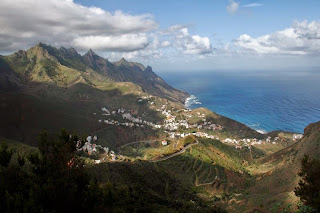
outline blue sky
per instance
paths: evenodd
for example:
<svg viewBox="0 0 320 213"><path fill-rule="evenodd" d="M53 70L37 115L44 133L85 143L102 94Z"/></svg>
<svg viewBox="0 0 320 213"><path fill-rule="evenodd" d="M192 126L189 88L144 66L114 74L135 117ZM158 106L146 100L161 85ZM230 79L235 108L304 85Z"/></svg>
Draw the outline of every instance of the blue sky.
<svg viewBox="0 0 320 213"><path fill-rule="evenodd" d="M84 53L90 48L112 61L118 60L122 57L153 66L157 70L262 70L317 69L320 65L320 0L314 0L197 0L134 0L49 0L45 1L29 0L1 0L0 5L0 52L4 54L12 52L18 49L26 49L41 41L56 46L75 47L80 53Z"/></svg>
<svg viewBox="0 0 320 213"><path fill-rule="evenodd" d="M316 0L269 0L265 1L261 0L254 1L250 0L243 1L239 1L240 5L238 13L230 15L225 8L229 4L228 0L202 0L198 1L194 0L160 0L135 0L77 0L78 3L88 6L95 6L103 8L109 11L121 10L130 14L138 14L149 13L154 15L156 21L160 24L160 28L165 28L177 24L185 24L191 26L191 32L197 33L206 36L220 35L227 40L233 39L242 34L249 33L253 36L258 36L289 27L294 20L320 20L320 1ZM242 6L254 3L261 4L261 6L248 8Z"/></svg>

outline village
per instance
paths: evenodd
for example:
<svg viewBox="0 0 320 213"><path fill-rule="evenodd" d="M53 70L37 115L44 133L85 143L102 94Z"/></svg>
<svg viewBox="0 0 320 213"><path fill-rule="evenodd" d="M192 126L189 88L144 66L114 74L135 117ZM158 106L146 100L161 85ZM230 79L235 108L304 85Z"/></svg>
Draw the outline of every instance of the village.
<svg viewBox="0 0 320 213"><path fill-rule="evenodd" d="M138 127L145 128L146 126L150 127L154 129L162 129L166 133L167 133L170 138L182 138L192 134L198 137L205 137L219 140L219 138L215 138L213 135L209 135L206 133L201 132L189 133L184 133L183 130L190 129L219 131L225 127L218 125L211 122L207 122L204 114L197 113L198 118L203 118L202 123L198 124L196 123L192 124L188 123L188 119L180 120L176 119L176 116L172 114L171 110L166 110L166 105L164 105L159 109L156 110L161 113L165 118L163 124L156 124L149 121L144 120L140 117L134 117L130 112L130 111L123 108L111 111L105 107L101 107L102 116L112 116L112 118L101 120L103 119L99 119L98 122L103 123L110 125L120 125L130 127ZM116 120L117 115L120 115L123 121ZM188 109L184 109L185 113L186 112L192 111ZM188 115L189 119L194 115Z"/></svg>
<svg viewBox="0 0 320 213"><path fill-rule="evenodd" d="M108 124L106 125L125 126L131 128L135 127L138 128L149 128L162 130L166 134L168 139L173 140L186 137L191 135L198 137L218 140L222 142L233 146L237 149L247 148L251 150L251 146L266 144L276 144L281 142L281 137L275 137L273 138L269 136L263 140L254 138L245 138L241 139L227 138L219 138L218 134L210 134L203 131L215 132L216 131L220 131L224 129L224 127L206 120L206 115L199 112L192 114L190 109L185 109L174 111L167 109L167 105L161 105L161 108L154 108L158 112L165 118L162 124L156 123L142 119L141 117L135 117L131 112L133 111L122 108L111 110L105 107L101 107L101 116L108 118L104 119L99 119L98 122ZM90 155L94 154L103 150L104 154L102 160L96 160L95 163L100 163L100 161L108 159L112 161L123 158L123 156L117 157L114 151L109 151L109 148L94 144L91 144L91 141L96 142L97 136L93 137L89 136L84 146L78 149ZM300 140L303 136L302 134L294 134L291 139L294 141ZM183 112L185 119L177 119L176 112ZM201 120L198 122L190 124L188 120L194 117ZM162 145L167 147L168 143L167 140L162 140ZM137 101L140 102L144 99L148 99L151 98L147 96ZM155 106L154 102L148 101L150 105ZM97 112L92 114L97 115Z"/></svg>
<svg viewBox="0 0 320 213"><path fill-rule="evenodd" d="M116 155L114 151L109 149L108 147L104 147L100 145L96 144L98 140L98 138L95 134L93 137L89 135L86 139L86 140L83 145L81 140L76 141L75 143L77 151L80 155L83 154L86 156L98 158L94 160L95 165L105 161L110 161L123 160L123 156L117 155Z"/></svg>

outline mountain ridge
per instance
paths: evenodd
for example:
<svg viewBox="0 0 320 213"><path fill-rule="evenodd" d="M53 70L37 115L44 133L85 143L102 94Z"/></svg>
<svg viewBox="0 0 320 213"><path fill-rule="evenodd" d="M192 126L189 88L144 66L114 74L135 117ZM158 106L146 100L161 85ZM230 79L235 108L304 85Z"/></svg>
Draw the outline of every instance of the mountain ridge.
<svg viewBox="0 0 320 213"><path fill-rule="evenodd" d="M129 62L123 58L116 62L111 62L97 54L91 49L82 56L74 48L56 47L40 43L26 51L20 50L8 56L0 56L0 116L3 122L0 123L0 136L12 139L35 146L38 134L43 130L57 131L61 128L70 129L82 135L98 134L99 138L99 145L107 146L114 150L126 144L142 141L158 140L170 134L164 129L156 129L175 116L179 122L184 120L194 127L187 129L183 127L171 131L175 133L185 133L194 134L204 132L215 135L215 139L205 139L199 136L199 143L180 155L158 163L156 169L160 169L190 187L197 187L204 197L210 195L210 199L221 199L218 203L230 210L235 206L248 210L261 208L267 212L261 205L274 205L274 199L269 194L281 201L286 201L289 194L293 200L297 198L292 195L292 189L297 183L298 164L303 154L309 154L313 157L317 157L319 152L319 139L320 123L309 125L305 130L305 135L299 142L292 139L293 133L288 133L277 131L263 135L241 123L217 114L205 108L200 108L192 110L185 109L183 103L188 94L173 88L154 72L151 67L134 62ZM131 150L129 145L127 152L129 156L138 156L132 165L139 167L145 158L155 159L164 155L160 151L174 145L174 139L169 138L169 146L148 147L139 149L135 147ZM152 122L155 128L133 125L132 127L117 125L110 125L105 122L108 118L121 122L125 122L123 117L117 111L123 109L133 117ZM223 141L228 138L240 141L244 139L266 140L268 136L280 139L274 144L270 142L259 146L246 146ZM218 126L215 130L196 128L209 122ZM124 174L115 167L114 175ZM100 112L104 108L109 109L109 113ZM131 164L122 163L130 169ZM270 189L270 183L274 184L274 188ZM226 193L229 197L222 198ZM143 172L138 169L134 172ZM244 189L246 193L240 194ZM143 153L144 149L148 151Z"/></svg>
<svg viewBox="0 0 320 213"><path fill-rule="evenodd" d="M24 77L30 78L35 81L39 80L39 75L47 74L48 78L42 76L42 81L51 81L49 77L56 75L55 71L57 68L62 66L64 71L67 69L71 69L81 75L92 72L95 72L101 75L100 78L104 78L116 82L131 82L140 86L144 91L148 91L152 95L156 95L173 101L177 101L183 104L185 100L189 95L185 92L176 89L166 83L162 78L155 74L150 66L146 68L142 64L134 62L128 62L123 57L120 61L112 63L95 53L91 49L82 56L73 48L68 48L63 47L57 48L40 42L36 46L32 47L26 51L20 50L8 56L1 56L2 60L2 67L11 67L12 70L21 74L22 81ZM45 69L45 72L36 73L41 67ZM29 75L30 71L33 71L33 78ZM29 67L28 72L25 67ZM43 66L39 65L41 62Z"/></svg>

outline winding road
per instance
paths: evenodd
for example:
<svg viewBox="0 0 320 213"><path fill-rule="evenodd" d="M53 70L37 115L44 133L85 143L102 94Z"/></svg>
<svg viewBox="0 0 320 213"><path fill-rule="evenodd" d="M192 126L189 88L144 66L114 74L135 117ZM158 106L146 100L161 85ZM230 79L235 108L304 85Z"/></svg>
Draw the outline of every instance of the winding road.
<svg viewBox="0 0 320 213"><path fill-rule="evenodd" d="M176 152L172 154L159 159L150 160L146 160L146 161L153 162L158 162L162 161L167 160L183 153L189 148L195 145L198 145L199 143L199 142L197 139L196 142L191 144L189 144L182 149L178 152ZM157 141L165 140L167 138L164 138L160 139L152 140L138 141L132 142L121 146L118 148L118 152L120 155L121 151L121 147L122 148L126 146L135 144L140 143L149 143Z"/></svg>
<svg viewBox="0 0 320 213"><path fill-rule="evenodd" d="M122 148L130 145L141 143L151 143L157 141L159 141L167 139L167 137L165 138L159 139L149 140L137 141L125 144L117 148L118 153L120 154Z"/></svg>
<svg viewBox="0 0 320 213"><path fill-rule="evenodd" d="M189 148L195 145L198 145L199 143L198 139L196 142L196 143L189 144L182 149L178 152L172 154L162 158L153 160L148 160L146 161L153 162L158 162L170 159L170 158L174 157L183 153Z"/></svg>

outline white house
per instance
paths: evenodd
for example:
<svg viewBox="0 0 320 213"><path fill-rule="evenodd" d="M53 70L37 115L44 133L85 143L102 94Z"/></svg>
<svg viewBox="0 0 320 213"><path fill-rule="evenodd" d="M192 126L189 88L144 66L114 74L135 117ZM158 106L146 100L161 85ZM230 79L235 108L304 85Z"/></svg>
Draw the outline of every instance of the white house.
<svg viewBox="0 0 320 213"><path fill-rule="evenodd" d="M163 146L169 145L168 144L166 140L163 140L162 143Z"/></svg>
<svg viewBox="0 0 320 213"><path fill-rule="evenodd" d="M92 139L92 136L88 136L86 140L87 140L88 143L91 143Z"/></svg>

